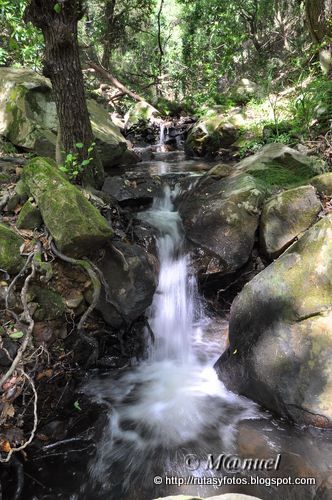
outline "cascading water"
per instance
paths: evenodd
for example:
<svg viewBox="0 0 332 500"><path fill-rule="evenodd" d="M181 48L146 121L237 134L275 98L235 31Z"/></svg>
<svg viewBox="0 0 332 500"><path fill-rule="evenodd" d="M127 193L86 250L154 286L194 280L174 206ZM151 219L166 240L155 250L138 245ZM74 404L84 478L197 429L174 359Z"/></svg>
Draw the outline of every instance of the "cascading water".
<svg viewBox="0 0 332 500"><path fill-rule="evenodd" d="M190 261L184 250L181 220L173 205L175 194L167 186L163 197L155 201L152 208L139 216L159 230L157 245L160 264L159 284L151 308L149 321L156 340L150 347L148 359L139 366L124 374L119 379L101 378L90 381L85 391L99 402L110 404L109 420L98 448L97 458L90 465L91 475L100 492L104 492L104 498L149 498L143 488L153 494L153 475L169 473L187 476L184 457L193 450L197 453L211 453L213 446L218 446L218 451L231 451L236 432L237 423L241 420L257 418L259 413L255 404L226 390L213 369L213 364L220 354L220 348L214 343L205 338L209 320L204 314L202 302L197 293L196 280L190 272ZM137 480L142 494L137 494ZM197 469L196 475L207 473Z"/></svg>

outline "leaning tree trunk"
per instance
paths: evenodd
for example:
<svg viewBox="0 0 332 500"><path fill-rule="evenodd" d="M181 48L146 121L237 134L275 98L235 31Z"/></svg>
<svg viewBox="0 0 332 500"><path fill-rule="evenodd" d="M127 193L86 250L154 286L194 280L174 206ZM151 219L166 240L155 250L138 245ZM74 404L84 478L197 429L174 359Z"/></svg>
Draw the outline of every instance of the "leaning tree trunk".
<svg viewBox="0 0 332 500"><path fill-rule="evenodd" d="M90 119L85 98L84 83L80 60L77 33L77 24L84 14L82 0L30 0L25 12L25 20L30 21L43 32L45 43L44 65L43 74L50 79L52 83L60 126L62 144L66 153L71 152L77 154L79 163L89 158L88 149L94 141ZM100 187L103 181L104 173L96 149L92 154L93 160L83 171L80 179L82 183ZM76 148L77 143L84 144L83 148Z"/></svg>

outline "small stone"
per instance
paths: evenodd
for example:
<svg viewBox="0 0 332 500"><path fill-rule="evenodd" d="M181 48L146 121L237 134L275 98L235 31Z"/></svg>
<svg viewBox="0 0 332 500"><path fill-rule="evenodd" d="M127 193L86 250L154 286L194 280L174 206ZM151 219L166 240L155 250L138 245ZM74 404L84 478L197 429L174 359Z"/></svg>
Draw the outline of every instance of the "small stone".
<svg viewBox="0 0 332 500"><path fill-rule="evenodd" d="M16 225L18 229L25 229L32 230L39 227L43 223L42 219L41 214L39 209L35 206L28 200L24 205L21 210L18 217Z"/></svg>
<svg viewBox="0 0 332 500"><path fill-rule="evenodd" d="M75 290L71 292L70 296L65 299L65 303L68 308L72 309L76 309L81 305L84 300L84 297L82 293L79 290Z"/></svg>

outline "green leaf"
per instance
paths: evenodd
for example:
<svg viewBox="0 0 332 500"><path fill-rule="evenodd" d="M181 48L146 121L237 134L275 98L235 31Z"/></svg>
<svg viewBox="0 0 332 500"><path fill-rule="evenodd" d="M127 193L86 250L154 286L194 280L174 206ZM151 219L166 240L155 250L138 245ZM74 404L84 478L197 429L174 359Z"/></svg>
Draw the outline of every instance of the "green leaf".
<svg viewBox="0 0 332 500"><path fill-rule="evenodd" d="M56 3L54 6L54 11L58 14L60 14L62 7L60 3Z"/></svg>
<svg viewBox="0 0 332 500"><path fill-rule="evenodd" d="M77 399L74 403L74 408L79 411L83 411L82 410L79 404L78 400Z"/></svg>
<svg viewBox="0 0 332 500"><path fill-rule="evenodd" d="M66 161L70 162L74 160L74 155L71 153L69 153L66 157Z"/></svg>
<svg viewBox="0 0 332 500"><path fill-rule="evenodd" d="M85 146L84 145L83 143L77 143L75 144L76 148L81 149Z"/></svg>
<svg viewBox="0 0 332 500"><path fill-rule="evenodd" d="M61 170L62 172L66 172L69 170L64 166L59 166L59 170Z"/></svg>
<svg viewBox="0 0 332 500"><path fill-rule="evenodd" d="M9 337L14 340L17 340L23 337L24 335L25 334L21 331L16 331L18 332L13 332L9 334Z"/></svg>
<svg viewBox="0 0 332 500"><path fill-rule="evenodd" d="M88 159L84 160L83 160L81 164L82 166L86 166L90 164L90 160Z"/></svg>

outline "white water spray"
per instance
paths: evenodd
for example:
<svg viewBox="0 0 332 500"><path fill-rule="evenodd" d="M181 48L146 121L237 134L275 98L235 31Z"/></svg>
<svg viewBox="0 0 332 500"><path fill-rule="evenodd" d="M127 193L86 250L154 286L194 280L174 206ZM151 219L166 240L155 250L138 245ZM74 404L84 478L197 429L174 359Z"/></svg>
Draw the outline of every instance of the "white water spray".
<svg viewBox="0 0 332 500"><path fill-rule="evenodd" d="M188 473L184 466L184 456L188 446L211 452L206 443L210 440L219 444L219 450L231 451L236 434L236 428L239 420L257 418L258 412L254 403L229 392L218 378L213 368L213 364L220 354L210 342L206 341L205 358L200 355L208 319L202 314L203 308L198 294L195 278L190 274L189 256L184 253L182 225L173 203L176 194L167 187L163 198L155 200L152 208L139 216L159 230L157 245L160 264L159 284L151 308L149 321L155 337L155 343L151 345L148 360L118 379L95 379L88 384L87 392L98 401L111 402L109 422L98 450L97 458L91 466L92 476L98 483L109 486L108 479L119 466L124 476L120 481L122 489L130 489L137 479L142 483L145 478L150 480L157 466L165 473L176 456L176 466L178 474L183 475Z"/></svg>

